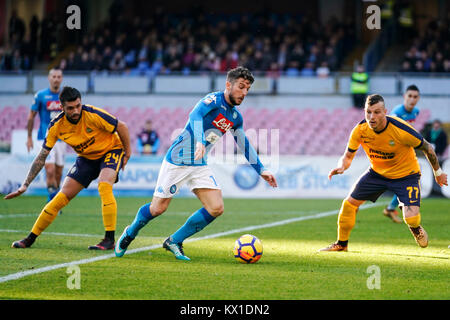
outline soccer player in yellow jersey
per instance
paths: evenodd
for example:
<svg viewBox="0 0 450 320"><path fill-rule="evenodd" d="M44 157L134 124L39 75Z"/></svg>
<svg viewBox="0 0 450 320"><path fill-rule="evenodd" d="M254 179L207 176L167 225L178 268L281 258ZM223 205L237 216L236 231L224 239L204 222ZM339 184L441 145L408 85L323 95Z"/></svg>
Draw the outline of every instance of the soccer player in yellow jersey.
<svg viewBox="0 0 450 320"><path fill-rule="evenodd" d="M113 186L118 180L118 170L123 170L131 154L129 132L126 124L103 110L89 105L82 105L80 92L76 88L64 87L60 94L59 98L63 111L50 122L41 151L34 160L28 173L27 177L19 189L7 195L4 199L9 199L19 196L25 192L30 184L42 169L51 150L59 139L67 143L74 149L78 156L74 165L69 171L61 189L53 199L43 208L30 233L27 237L12 244L12 248L26 248L31 246L35 240L53 221L60 210L84 188L88 187L90 183L98 177L98 189L102 204L102 214L105 231L105 238L99 243L88 248L94 250L108 250L114 248L114 235L116 227L117 213L117 204L112 190Z"/></svg>
<svg viewBox="0 0 450 320"><path fill-rule="evenodd" d="M361 144L370 161L370 167L366 173L362 175L354 185L352 190L342 204L338 217L338 238L336 242L318 251L347 251L349 236L355 224L356 214L360 206L367 200L376 201L381 194L387 190L394 192L398 197L403 209L403 218L419 246L424 247L428 246L428 235L421 225L420 208L420 167L416 157L414 149L419 149L423 151L434 171L435 179L440 186L447 185L447 174L443 173L433 148L414 128L400 118L388 116L383 97L375 94L368 97L365 104L365 119L355 126L351 133L346 152L340 159L336 168L329 172L329 180L334 175L344 173L350 166L357 150Z"/></svg>

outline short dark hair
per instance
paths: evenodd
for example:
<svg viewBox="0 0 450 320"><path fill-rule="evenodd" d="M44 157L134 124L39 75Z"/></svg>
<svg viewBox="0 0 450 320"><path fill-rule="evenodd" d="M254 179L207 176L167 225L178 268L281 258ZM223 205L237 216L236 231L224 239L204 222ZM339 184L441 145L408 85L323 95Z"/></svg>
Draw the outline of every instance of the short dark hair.
<svg viewBox="0 0 450 320"><path fill-rule="evenodd" d="M384 105L384 100L382 96L378 94L371 94L373 95L369 95L366 100L366 105L371 106L377 104L379 102L383 102Z"/></svg>
<svg viewBox="0 0 450 320"><path fill-rule="evenodd" d="M226 80L232 83L234 83L237 79L242 78L245 80L247 80L252 84L254 81L254 77L250 71L247 68L240 66L238 67L230 70L227 74L227 78Z"/></svg>
<svg viewBox="0 0 450 320"><path fill-rule="evenodd" d="M75 88L67 86L64 86L59 96L59 98L60 102L63 106L65 102L67 102L74 101L79 98L81 99L81 95L79 91Z"/></svg>
<svg viewBox="0 0 450 320"><path fill-rule="evenodd" d="M407 87L405 92L412 90L410 91L416 91L420 93L420 92L417 86L413 84L411 85L410 85Z"/></svg>
<svg viewBox="0 0 450 320"><path fill-rule="evenodd" d="M59 71L63 72L63 70L59 67L57 66L52 68L49 70L49 74L51 71Z"/></svg>

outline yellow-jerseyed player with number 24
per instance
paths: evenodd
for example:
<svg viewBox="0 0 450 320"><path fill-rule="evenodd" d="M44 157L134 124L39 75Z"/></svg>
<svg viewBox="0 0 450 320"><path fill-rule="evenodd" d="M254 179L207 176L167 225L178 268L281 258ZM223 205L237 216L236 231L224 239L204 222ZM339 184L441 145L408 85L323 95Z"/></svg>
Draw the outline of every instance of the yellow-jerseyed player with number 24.
<svg viewBox="0 0 450 320"><path fill-rule="evenodd" d="M41 170L50 151L59 139L67 143L74 149L78 156L74 165L69 171L61 189L53 199L43 208L30 233L27 237L12 244L12 248L26 248L31 246L35 240L53 221L60 210L84 188L88 187L90 183L98 177L98 190L102 204L102 214L105 231L105 238L98 244L88 247L92 250L108 250L113 249L115 244L114 235L116 227L117 213L117 204L112 190L114 185L118 180L118 171L124 168L131 154L129 132L126 124L103 110L89 105L81 105L81 95L77 89L65 86L59 96L63 111L50 122L41 151L34 160L23 184L19 189L7 195L4 199L9 199L19 196L25 192L30 184Z"/></svg>

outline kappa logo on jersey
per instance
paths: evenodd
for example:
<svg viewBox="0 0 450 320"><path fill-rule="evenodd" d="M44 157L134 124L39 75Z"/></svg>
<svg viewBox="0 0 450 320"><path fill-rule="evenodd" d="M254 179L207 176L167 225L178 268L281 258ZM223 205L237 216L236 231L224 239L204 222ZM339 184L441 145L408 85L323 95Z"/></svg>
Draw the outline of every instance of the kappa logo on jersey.
<svg viewBox="0 0 450 320"><path fill-rule="evenodd" d="M207 104L209 104L213 102L216 103L216 96L214 95L210 95L208 96L204 99L204 103Z"/></svg>
<svg viewBox="0 0 450 320"><path fill-rule="evenodd" d="M218 114L218 115L212 123L213 123L213 125L223 133L225 133L230 129L232 128L234 123L230 121L221 114Z"/></svg>
<svg viewBox="0 0 450 320"><path fill-rule="evenodd" d="M62 111L62 109L59 101L57 100L55 101L47 101L46 106L46 107L48 111Z"/></svg>

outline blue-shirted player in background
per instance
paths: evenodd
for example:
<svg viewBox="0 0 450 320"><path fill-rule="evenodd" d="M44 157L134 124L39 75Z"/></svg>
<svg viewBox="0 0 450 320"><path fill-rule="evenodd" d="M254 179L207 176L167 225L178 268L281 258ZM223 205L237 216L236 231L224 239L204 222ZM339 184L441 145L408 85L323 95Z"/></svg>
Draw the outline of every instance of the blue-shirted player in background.
<svg viewBox="0 0 450 320"><path fill-rule="evenodd" d="M273 174L265 169L257 154L244 133L242 116L235 106L240 105L248 93L254 79L249 69L239 67L228 71L225 91L211 93L199 101L190 114L186 126L170 147L161 166L152 202L144 205L139 209L133 223L126 227L115 247L115 253L117 257L122 257L133 239L137 236L138 232L152 219L160 215L166 211L172 198L178 191L182 185L187 184L204 206L193 213L187 220L184 225L164 241L163 247L173 253L178 260L191 260L184 254L182 244L185 239L200 231L224 212L224 205L221 190L215 178L213 173L207 165L207 153L220 138L230 129L238 146L257 173L273 187L277 187L277 183Z"/></svg>
<svg viewBox="0 0 450 320"><path fill-rule="evenodd" d="M27 126L28 136L26 144L28 152L33 149L33 144L32 133L34 125L34 119L38 113L40 121L37 138L40 142L39 145L41 145L45 137L48 126L51 120L62 111L59 99L60 88L63 78L62 70L58 69L51 69L48 74L49 88L44 89L39 91L35 94L34 99L28 118ZM65 144L59 139L47 158L45 163L46 181L48 193L48 201L52 200L54 196L58 193L64 165Z"/></svg>
<svg viewBox="0 0 450 320"><path fill-rule="evenodd" d="M419 114L420 110L416 106L420 98L420 93L418 87L415 85L409 85L406 90L404 94L404 100L403 104L398 105L392 110L390 115L398 117L408 122L413 125L415 121ZM398 200L397 195L394 194L390 204L383 210L383 214L397 223L402 223L402 218L398 217L398 213L396 209L399 204Z"/></svg>

